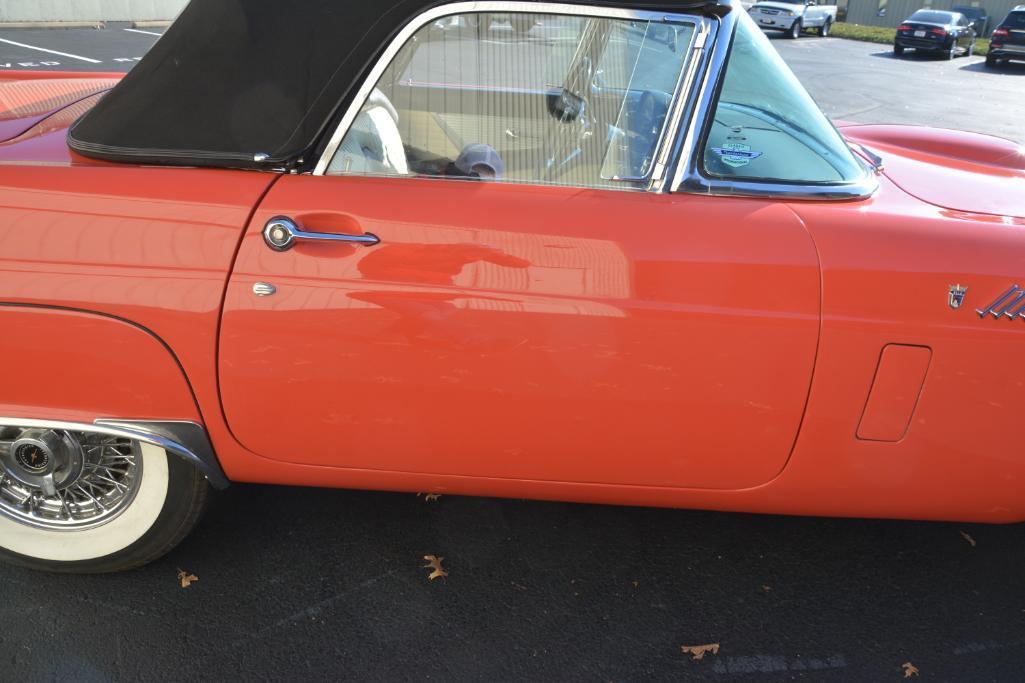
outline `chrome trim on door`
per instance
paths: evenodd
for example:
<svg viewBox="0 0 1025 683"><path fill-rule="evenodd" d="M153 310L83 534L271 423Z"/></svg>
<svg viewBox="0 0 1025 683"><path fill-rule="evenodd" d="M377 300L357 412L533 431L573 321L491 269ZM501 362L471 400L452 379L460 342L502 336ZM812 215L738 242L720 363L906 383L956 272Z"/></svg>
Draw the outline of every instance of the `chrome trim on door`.
<svg viewBox="0 0 1025 683"><path fill-rule="evenodd" d="M188 421L150 421L99 419L92 423L5 417L0 417L0 426L7 427L52 429L59 430L96 433L132 439L158 446L168 452L182 458L199 469L214 487L220 489L227 488L230 483L220 466L203 426L197 423Z"/></svg>
<svg viewBox="0 0 1025 683"><path fill-rule="evenodd" d="M372 246L380 243L380 238L370 233L359 235L311 232L304 231L297 226L295 222L286 217L276 217L269 220L263 231L263 235L266 245L276 251L282 252L291 249L297 242L304 241L345 243ZM262 294L254 288L254 292L262 296L273 293L273 291Z"/></svg>
<svg viewBox="0 0 1025 683"><path fill-rule="evenodd" d="M422 13L404 27L388 46L365 79L333 133L313 172L317 176L325 175L345 136L371 92L399 51L421 28L447 16L481 12L549 14L658 22L693 23L695 28L691 44L688 48L696 52L691 61L702 61L698 67L689 65L682 73L660 145L649 189L663 191L666 185L665 170L669 165L678 133L678 127L684 112L683 103L689 103L694 80L704 66L703 54L708 43L714 40L717 21L713 18L693 15L641 10L545 2L518 2L482 0L467 2L456 2L436 7Z"/></svg>

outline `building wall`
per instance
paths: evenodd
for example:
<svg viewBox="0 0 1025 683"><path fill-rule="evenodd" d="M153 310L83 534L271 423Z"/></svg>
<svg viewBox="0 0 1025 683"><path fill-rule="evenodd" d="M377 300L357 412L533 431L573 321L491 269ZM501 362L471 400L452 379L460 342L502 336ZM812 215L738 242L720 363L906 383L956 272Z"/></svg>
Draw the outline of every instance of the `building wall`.
<svg viewBox="0 0 1025 683"><path fill-rule="evenodd" d="M1023 4L1024 0L865 0L849 0L846 21L859 24L889 27L896 27L915 11L924 7L940 10L950 9L954 6L977 6L985 9L989 17L988 30L992 30L1014 6ZM885 16L878 16L881 4L886 6Z"/></svg>
<svg viewBox="0 0 1025 683"><path fill-rule="evenodd" d="M70 21L158 21L174 19L186 5L188 0L0 0L0 22L47 22Z"/></svg>

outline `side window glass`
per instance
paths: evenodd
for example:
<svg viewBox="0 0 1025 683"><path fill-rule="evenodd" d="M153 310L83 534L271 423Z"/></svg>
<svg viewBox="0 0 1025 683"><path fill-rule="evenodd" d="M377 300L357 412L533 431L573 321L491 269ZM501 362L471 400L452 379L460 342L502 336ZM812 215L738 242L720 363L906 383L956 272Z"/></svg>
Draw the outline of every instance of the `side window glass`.
<svg viewBox="0 0 1025 683"><path fill-rule="evenodd" d="M704 172L711 177L808 184L830 184L854 181L864 177L865 171L835 128L810 97L762 32L750 21L739 21L723 83L704 144L703 158Z"/></svg>
<svg viewBox="0 0 1025 683"><path fill-rule="evenodd" d="M426 176L586 187L645 188L666 129L671 105L686 65L695 28L693 24L543 14L475 13L451 16L421 28L398 52L355 117L328 167L327 174Z"/></svg>

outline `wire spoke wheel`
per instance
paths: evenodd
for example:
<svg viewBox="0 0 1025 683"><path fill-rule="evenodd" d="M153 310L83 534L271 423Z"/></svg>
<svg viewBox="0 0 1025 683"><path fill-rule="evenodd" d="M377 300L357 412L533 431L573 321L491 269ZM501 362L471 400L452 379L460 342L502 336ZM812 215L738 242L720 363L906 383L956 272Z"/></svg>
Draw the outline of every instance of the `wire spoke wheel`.
<svg viewBox="0 0 1025 683"><path fill-rule="evenodd" d="M108 524L130 506L139 488L143 464L139 444L131 439L95 433L32 429L9 428L0 431L0 514L32 527L53 530L82 530Z"/></svg>
<svg viewBox="0 0 1025 683"><path fill-rule="evenodd" d="M138 435L86 424L52 422L18 419L16 425L0 425L0 561L38 570L66 573L93 573L136 568L168 553L195 527L212 490L203 473L184 458L173 456L156 438L149 440L144 432Z"/></svg>

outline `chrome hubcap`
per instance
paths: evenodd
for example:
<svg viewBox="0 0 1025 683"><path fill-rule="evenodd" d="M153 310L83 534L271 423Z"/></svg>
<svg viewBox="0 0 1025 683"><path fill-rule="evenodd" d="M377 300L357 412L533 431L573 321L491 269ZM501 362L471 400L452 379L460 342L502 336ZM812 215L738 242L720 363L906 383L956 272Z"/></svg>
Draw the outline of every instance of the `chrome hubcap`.
<svg viewBox="0 0 1025 683"><path fill-rule="evenodd" d="M0 514L30 526L54 530L79 530L104 524L112 520L132 503L141 480L142 462L139 444L131 439L100 434L37 428L0 428Z"/></svg>

